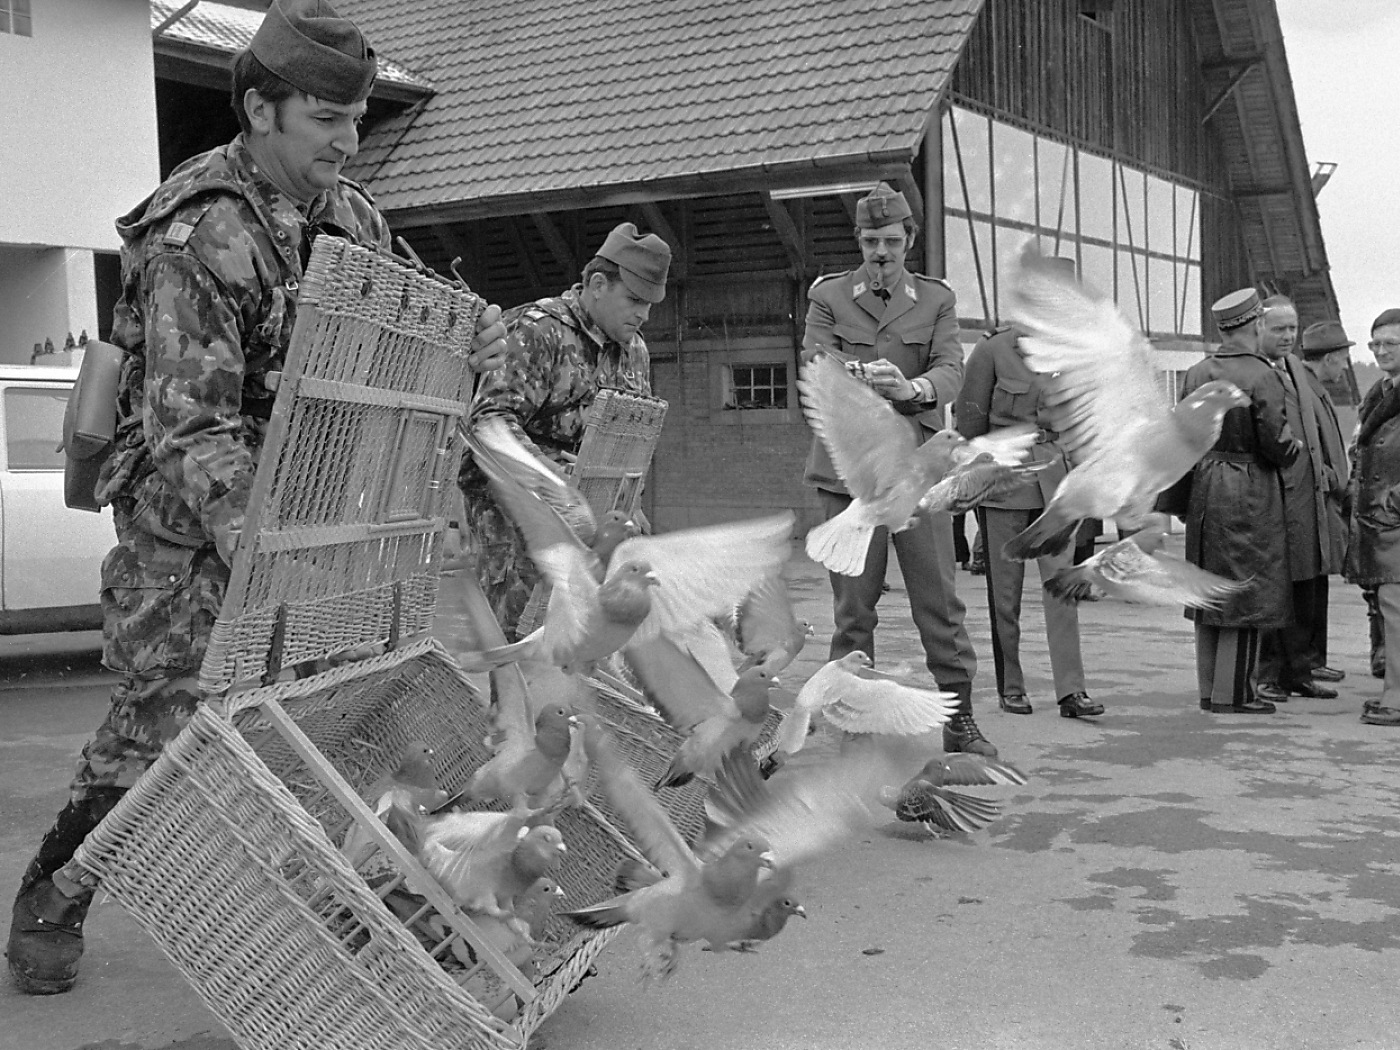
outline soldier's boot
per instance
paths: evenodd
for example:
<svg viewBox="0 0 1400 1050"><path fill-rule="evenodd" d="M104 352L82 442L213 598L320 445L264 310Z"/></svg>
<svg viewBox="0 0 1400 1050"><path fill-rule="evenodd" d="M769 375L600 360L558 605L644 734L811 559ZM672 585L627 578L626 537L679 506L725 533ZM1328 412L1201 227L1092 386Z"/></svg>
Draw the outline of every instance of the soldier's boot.
<svg viewBox="0 0 1400 1050"><path fill-rule="evenodd" d="M1377 592L1372 588L1362 590L1366 605L1370 639L1370 670L1374 677L1383 678L1385 674L1385 637L1383 617L1380 610Z"/></svg>
<svg viewBox="0 0 1400 1050"><path fill-rule="evenodd" d="M971 753L993 758L998 757L997 749L984 736L974 720L970 711L957 711L942 728L943 745L945 753Z"/></svg>
<svg viewBox="0 0 1400 1050"><path fill-rule="evenodd" d="M65 878L60 871L72 858L80 844L115 804L121 794L114 792L67 804L45 837L22 878L14 906L6 950L7 964L13 981L21 992L32 995L59 994L71 989L76 980L83 947L83 925L94 891Z"/></svg>

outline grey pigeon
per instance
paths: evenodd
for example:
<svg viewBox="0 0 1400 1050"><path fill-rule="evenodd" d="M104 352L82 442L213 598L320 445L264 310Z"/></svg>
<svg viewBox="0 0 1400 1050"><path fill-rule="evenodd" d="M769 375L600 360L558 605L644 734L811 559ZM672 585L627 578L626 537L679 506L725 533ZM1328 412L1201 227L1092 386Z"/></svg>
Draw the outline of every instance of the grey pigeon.
<svg viewBox="0 0 1400 1050"><path fill-rule="evenodd" d="M1149 527L1113 544L1078 565L1055 574L1044 585L1048 592L1066 601L1098 600L1109 598L1134 603L1207 609L1219 607L1227 597L1245 588L1248 583L1224 578L1179 559L1158 553L1167 536L1162 528Z"/></svg>
<svg viewBox="0 0 1400 1050"><path fill-rule="evenodd" d="M1218 440L1225 412L1250 405L1249 397L1233 384L1218 380L1203 385L1174 407L1169 404L1151 346L1108 298L1093 292L1030 250L1023 254L1011 295L1011 314L1027 333L1018 344L1030 369L1047 376L1047 403L1072 467L1041 516L1004 546L1005 557L1021 560L1062 552L1069 546L1079 522L1085 518L1116 519L1129 528L1141 525L1159 493L1184 476Z"/></svg>

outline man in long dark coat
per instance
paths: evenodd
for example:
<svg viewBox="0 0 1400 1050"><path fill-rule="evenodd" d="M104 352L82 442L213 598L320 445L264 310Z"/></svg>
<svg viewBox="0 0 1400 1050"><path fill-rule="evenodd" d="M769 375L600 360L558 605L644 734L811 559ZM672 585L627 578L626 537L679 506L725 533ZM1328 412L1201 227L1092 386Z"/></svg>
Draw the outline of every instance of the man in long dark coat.
<svg viewBox="0 0 1400 1050"><path fill-rule="evenodd" d="M1213 304L1212 311L1222 339L1220 350L1188 370L1181 392L1183 398L1210 380L1231 381L1251 398L1251 406L1227 412L1218 441L1194 469L1186 525L1186 557L1192 563L1224 577L1252 582L1217 609L1193 610L1201 709L1219 712L1269 713L1276 707L1255 697L1253 681L1260 629L1283 627L1290 619L1291 591L1283 527L1284 511L1280 470L1293 462L1300 450L1284 419L1284 390L1279 373L1257 352L1261 303L1253 288L1232 293Z"/></svg>
<svg viewBox="0 0 1400 1050"><path fill-rule="evenodd" d="M1328 502L1333 483L1322 435L1322 418L1326 411L1316 396L1302 361L1291 353L1297 341L1297 313L1291 301L1280 295L1264 301L1259 352L1273 364L1283 381L1285 416L1292 434L1303 442L1304 450L1282 473L1284 485L1285 530L1292 587L1292 618L1286 628L1261 634L1257 696L1274 703L1286 701L1290 695L1327 699L1336 699L1337 691L1314 680L1313 668L1318 665L1311 645L1319 621L1326 618L1326 582L1328 574L1339 571L1342 551L1335 550L1328 519Z"/></svg>

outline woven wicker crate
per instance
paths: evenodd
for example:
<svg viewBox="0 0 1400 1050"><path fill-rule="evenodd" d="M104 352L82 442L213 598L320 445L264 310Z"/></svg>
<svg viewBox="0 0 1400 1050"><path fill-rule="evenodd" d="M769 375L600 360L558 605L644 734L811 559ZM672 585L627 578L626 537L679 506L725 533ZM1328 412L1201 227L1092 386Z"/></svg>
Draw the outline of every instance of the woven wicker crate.
<svg viewBox="0 0 1400 1050"><path fill-rule="evenodd" d="M570 478L598 517L616 509L633 516L640 506L644 483L665 418L668 402L659 398L606 389L600 391L585 414L583 435L577 457L568 469ZM548 584L542 580L534 588L516 627L517 637L523 637L542 624L550 590Z"/></svg>
<svg viewBox="0 0 1400 1050"><path fill-rule="evenodd" d="M200 677L211 700L79 851L78 858L145 927L242 1046L251 1050L520 1047L576 984L612 932L582 934L567 920L552 920L537 954L538 970L529 980L501 955L375 817L358 793L395 765L406 741L422 738L434 748L440 781L454 791L487 756L485 705L450 656L429 634L440 582L446 503L462 452L457 431L473 382L465 360L480 300L385 256L319 237L302 285L296 325L225 602ZM573 907L607 896L618 862L636 851L605 809L592 800L557 821L571 849L561 880ZM599 709L645 777L660 773L678 744L674 732L643 706L602 688ZM351 867L337 847L352 821L379 844L375 887ZM413 889L431 913L405 925L382 898ZM700 783L665 798L692 831L698 824ZM419 934L433 913L447 933L429 952Z"/></svg>

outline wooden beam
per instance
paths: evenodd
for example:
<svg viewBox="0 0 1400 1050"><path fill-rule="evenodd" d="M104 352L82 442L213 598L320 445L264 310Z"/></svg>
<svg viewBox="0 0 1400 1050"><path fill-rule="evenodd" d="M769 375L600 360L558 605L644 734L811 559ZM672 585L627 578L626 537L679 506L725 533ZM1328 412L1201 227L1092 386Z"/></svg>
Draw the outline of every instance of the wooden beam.
<svg viewBox="0 0 1400 1050"><path fill-rule="evenodd" d="M804 254L802 235L791 215L786 208L784 202L775 201L765 192L762 199L775 233L786 251L791 265L791 275L800 278L809 270L809 264Z"/></svg>
<svg viewBox="0 0 1400 1050"><path fill-rule="evenodd" d="M1234 67L1231 77L1227 83L1208 105L1200 121L1202 125L1206 124L1215 113L1224 103L1247 75L1259 64L1260 60L1256 59L1245 64Z"/></svg>
<svg viewBox="0 0 1400 1050"><path fill-rule="evenodd" d="M552 255L564 271L566 277L571 279L582 271L572 251L550 215L546 212L536 212L531 214L532 221L544 240Z"/></svg>
<svg viewBox="0 0 1400 1050"><path fill-rule="evenodd" d="M656 201L646 201L641 203L640 208L650 230L658 234L672 246L673 252L671 271L674 280L685 280L688 274L688 254L683 240L668 220Z"/></svg>
<svg viewBox="0 0 1400 1050"><path fill-rule="evenodd" d="M513 245L522 260L536 295L548 295L549 291L545 284L543 276L536 261L531 254L522 224L518 217L509 216L507 226Z"/></svg>

